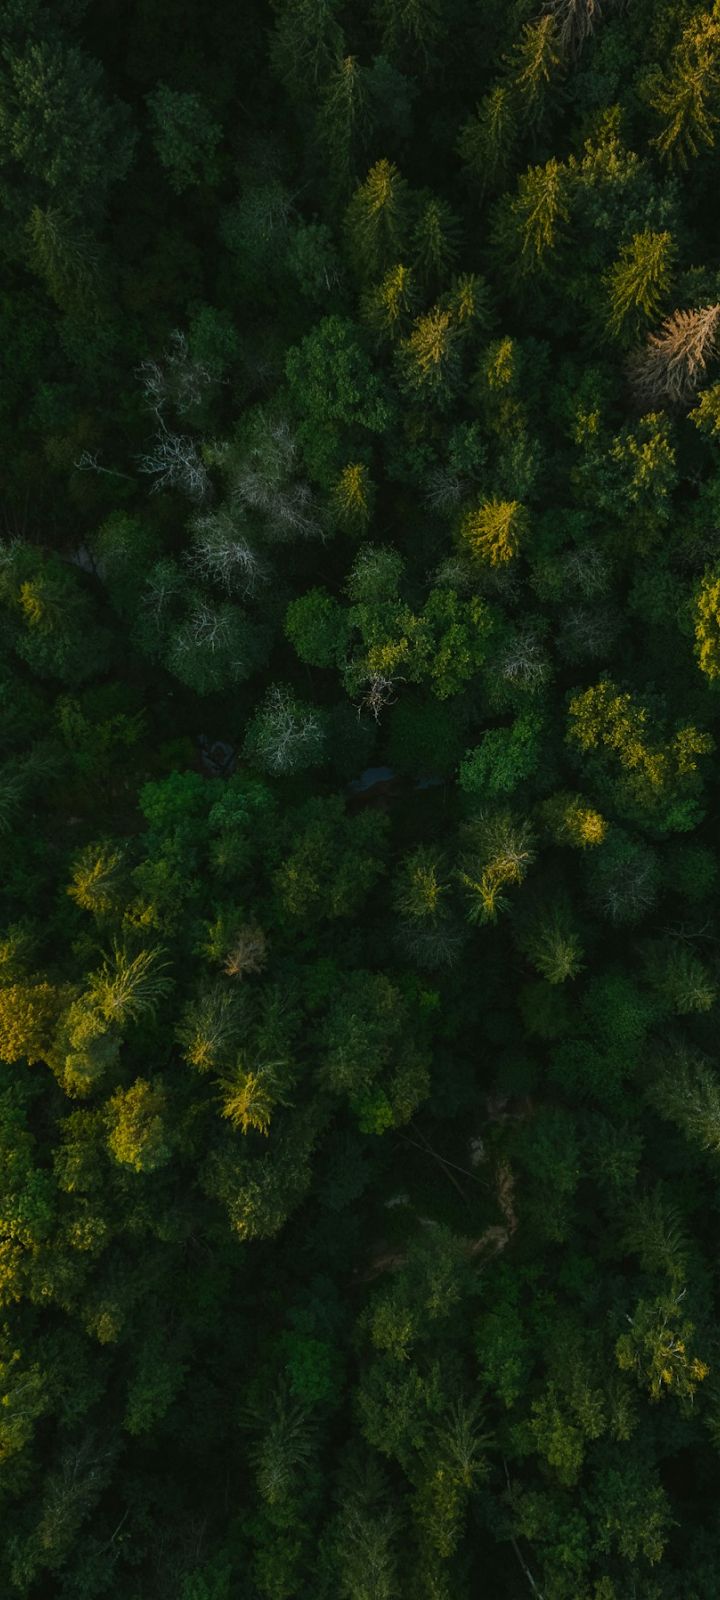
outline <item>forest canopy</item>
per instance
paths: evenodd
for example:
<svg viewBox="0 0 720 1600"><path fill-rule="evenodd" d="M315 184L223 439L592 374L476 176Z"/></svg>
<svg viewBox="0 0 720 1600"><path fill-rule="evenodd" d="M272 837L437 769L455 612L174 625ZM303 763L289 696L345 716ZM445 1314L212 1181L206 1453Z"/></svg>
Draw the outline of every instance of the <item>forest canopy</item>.
<svg viewBox="0 0 720 1600"><path fill-rule="evenodd" d="M0 1597L19 1600L714 1600L720 1592L719 920L720 532L720 0L4 0L0 34Z"/></svg>

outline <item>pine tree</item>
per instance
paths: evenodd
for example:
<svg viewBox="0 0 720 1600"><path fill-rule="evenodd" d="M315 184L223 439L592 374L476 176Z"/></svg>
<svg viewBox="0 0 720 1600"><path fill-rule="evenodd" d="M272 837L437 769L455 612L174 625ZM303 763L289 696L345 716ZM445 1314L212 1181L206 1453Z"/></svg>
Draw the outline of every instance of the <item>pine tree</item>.
<svg viewBox="0 0 720 1600"><path fill-rule="evenodd" d="M720 302L697 310L676 311L666 318L659 333L649 333L645 348L634 357L629 366L629 376L636 399L647 410L653 410L664 404L687 406L693 398L699 384L703 381L708 363L716 358L716 343L720 322Z"/></svg>
<svg viewBox="0 0 720 1600"><path fill-rule="evenodd" d="M413 271L401 263L397 263L388 270L380 282L368 290L363 298L363 314L370 328L381 338L393 338L404 331L412 315L416 311L419 298Z"/></svg>
<svg viewBox="0 0 720 1600"><path fill-rule="evenodd" d="M649 102L663 119L663 126L653 142L663 157L680 167L687 168L689 158L696 157L702 148L713 148L720 100L720 15L716 4L709 12L698 10L691 17L674 52L669 69L648 87Z"/></svg>
<svg viewBox="0 0 720 1600"><path fill-rule="evenodd" d="M271 1507L285 1503L298 1485L299 1476L312 1460L314 1433L308 1409L290 1395L287 1384L283 1382L267 1400L245 1406L242 1423L254 1436L249 1452L261 1498Z"/></svg>
<svg viewBox="0 0 720 1600"><path fill-rule="evenodd" d="M494 86L477 106L474 116L463 125L458 142L458 152L473 180L479 184L482 192L499 185L507 175L517 138L518 122L516 98L510 86L501 83Z"/></svg>
<svg viewBox="0 0 720 1600"><path fill-rule="evenodd" d="M633 323L656 316L670 287L672 265L676 251L670 232L654 232L648 230L636 234L623 246L618 260L610 270L607 277L610 327L616 332L622 331L629 322Z"/></svg>
<svg viewBox="0 0 720 1600"><path fill-rule="evenodd" d="M91 237L80 229L57 207L49 206L42 208L36 205L32 209L27 226L30 242L30 262L60 309L90 314L96 299L98 280L98 251Z"/></svg>
<svg viewBox="0 0 720 1600"><path fill-rule="evenodd" d="M573 56L579 56L584 46L592 35L597 23L617 0L546 0L546 4L555 21L560 45Z"/></svg>
<svg viewBox="0 0 720 1600"><path fill-rule="evenodd" d="M344 35L335 15L338 9L338 0L283 0L271 45L271 56L275 72L294 98L301 101L316 95L319 84L329 76L335 63L344 56Z"/></svg>
<svg viewBox="0 0 720 1600"><path fill-rule="evenodd" d="M516 198L501 202L496 219L494 238L501 261L514 276L549 270L549 259L559 245L562 224L569 219L569 169L553 157L543 166L530 167L519 179Z"/></svg>
<svg viewBox="0 0 720 1600"><path fill-rule="evenodd" d="M521 36L509 66L521 118L531 125L539 121L542 115L548 87L561 63L561 55L555 17L552 11L547 11L536 20L524 25Z"/></svg>
<svg viewBox="0 0 720 1600"><path fill-rule="evenodd" d="M451 269L458 255L460 238L460 225L457 217L445 201L432 197L423 205L412 233L412 250L417 269L424 283L438 284Z"/></svg>
<svg viewBox="0 0 720 1600"><path fill-rule="evenodd" d="M442 404L448 404L453 395L460 375L460 352L458 346L459 331L453 321L450 311L436 305L426 314L416 319L409 337L401 343L398 352L398 368L403 385L409 392L431 397Z"/></svg>
<svg viewBox="0 0 720 1600"><path fill-rule="evenodd" d="M373 9L380 27L383 47L391 56L409 51L416 54L426 65L433 54L433 48L441 37L444 22L442 0L374 0Z"/></svg>
<svg viewBox="0 0 720 1600"><path fill-rule="evenodd" d="M373 501L373 487L368 467L363 463L347 463L342 470L333 490L332 497L333 510L341 525L352 531L363 532L367 527L371 517Z"/></svg>
<svg viewBox="0 0 720 1600"><path fill-rule="evenodd" d="M162 82L147 99L157 157L168 174L168 180L175 193L180 194L199 184L211 184L219 174L217 152L222 136L222 129L211 117L201 97L195 93L184 93L171 89Z"/></svg>
<svg viewBox="0 0 720 1600"><path fill-rule="evenodd" d="M371 113L365 75L356 57L349 55L339 60L323 86L318 121L319 136L326 150L340 190L345 192L352 180L360 153L368 132Z"/></svg>
<svg viewBox="0 0 720 1600"><path fill-rule="evenodd" d="M387 159L381 159L373 166L353 197L346 213L346 224L351 245L362 270L372 274L382 271L393 260L401 259L409 215L408 204L408 186L395 165Z"/></svg>

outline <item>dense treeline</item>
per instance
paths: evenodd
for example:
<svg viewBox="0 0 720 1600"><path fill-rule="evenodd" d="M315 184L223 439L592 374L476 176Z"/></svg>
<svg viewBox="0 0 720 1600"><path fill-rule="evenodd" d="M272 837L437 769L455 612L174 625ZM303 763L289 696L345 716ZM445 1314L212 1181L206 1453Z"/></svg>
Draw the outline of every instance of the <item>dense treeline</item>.
<svg viewBox="0 0 720 1600"><path fill-rule="evenodd" d="M641 0L5 0L0 25L1 348L0 751L0 1594L10 1600L522 1600L710 1600L720 1592L720 1341L718 1334L719 981L720 385L720 2Z"/></svg>

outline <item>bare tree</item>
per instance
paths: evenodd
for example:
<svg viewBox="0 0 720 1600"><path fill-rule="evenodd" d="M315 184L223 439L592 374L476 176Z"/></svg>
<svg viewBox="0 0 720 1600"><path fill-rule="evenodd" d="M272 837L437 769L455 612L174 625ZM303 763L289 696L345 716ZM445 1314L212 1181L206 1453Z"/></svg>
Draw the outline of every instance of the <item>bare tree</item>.
<svg viewBox="0 0 720 1600"><path fill-rule="evenodd" d="M151 451L138 458L140 472L156 477L151 492L155 493L165 489L177 489L197 501L205 500L210 490L210 478L195 441L187 436L168 431L161 417L160 428Z"/></svg>
<svg viewBox="0 0 720 1600"><path fill-rule="evenodd" d="M261 514L266 520L267 531L278 539L317 536L323 532L311 488L306 482L291 479L297 463L297 444L286 419L265 417L259 419L252 444L233 472L232 489L234 501L248 511Z"/></svg>
<svg viewBox="0 0 720 1600"><path fill-rule="evenodd" d="M563 571L567 582L578 590L587 599L592 599L607 590L611 575L610 566L605 552L595 544L587 543L568 552L563 561Z"/></svg>
<svg viewBox="0 0 720 1600"><path fill-rule="evenodd" d="M466 486L459 474L449 467L440 466L432 470L428 476L424 499L428 509L439 514L450 514L460 503Z"/></svg>
<svg viewBox="0 0 720 1600"><path fill-rule="evenodd" d="M99 452L85 449L74 463L75 469L79 471L89 471L114 477L120 477L132 482L132 475L116 469L110 469L102 465L99 460Z"/></svg>
<svg viewBox="0 0 720 1600"><path fill-rule="evenodd" d="M223 507L217 511L198 517L193 524L193 549L187 559L200 576L221 586L228 594L239 593L249 597L269 580L270 573L266 562L247 538L242 523L227 508Z"/></svg>
<svg viewBox="0 0 720 1600"><path fill-rule="evenodd" d="M170 404L181 416L200 403L216 379L207 364L191 356L186 336L178 329L170 335L170 345L160 358L144 360L136 371L142 380L147 402L158 417L162 418L165 408Z"/></svg>
<svg viewBox="0 0 720 1600"><path fill-rule="evenodd" d="M358 707L358 716L364 708L371 712L377 723L383 711L388 707L396 703L397 697L395 690L397 682L402 680L390 678L380 672L375 671L368 674L362 681L362 694Z"/></svg>
<svg viewBox="0 0 720 1600"><path fill-rule="evenodd" d="M224 971L229 976L241 980L248 973L256 973L262 970L267 961L267 940L263 929L255 923L247 923L238 929L224 963Z"/></svg>
<svg viewBox="0 0 720 1600"><path fill-rule="evenodd" d="M536 633L528 629L517 633L512 641L505 649L497 662L497 666L501 676L508 682L522 684L529 688L539 687L547 679L550 668L546 653L540 639Z"/></svg>
<svg viewBox="0 0 720 1600"><path fill-rule="evenodd" d="M709 363L717 354L716 343L720 321L720 302L697 310L675 310L664 322L659 332L649 334L645 348L633 356L628 369L632 389L639 404L650 408L664 405L687 405L692 399Z"/></svg>
<svg viewBox="0 0 720 1600"><path fill-rule="evenodd" d="M624 0L547 0L544 10L552 15L556 23L559 42L571 55L578 56L593 33L596 23L611 9L619 9Z"/></svg>
<svg viewBox="0 0 720 1600"><path fill-rule="evenodd" d="M281 685L272 685L249 733L248 744L262 766L274 773L288 773L318 759L322 750L323 730L320 717L314 709L297 701L289 689Z"/></svg>

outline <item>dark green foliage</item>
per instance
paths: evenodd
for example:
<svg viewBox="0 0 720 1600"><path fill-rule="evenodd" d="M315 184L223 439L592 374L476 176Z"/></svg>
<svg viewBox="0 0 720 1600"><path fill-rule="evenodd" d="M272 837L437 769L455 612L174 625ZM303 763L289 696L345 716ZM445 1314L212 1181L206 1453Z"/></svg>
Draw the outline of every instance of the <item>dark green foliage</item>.
<svg viewBox="0 0 720 1600"><path fill-rule="evenodd" d="M708 0L518 0L225 0L93 5L90 0L5 0L0 27L0 434L0 1595L7 1600L522 1600L711 1600L720 1591L717 1208L720 1131L717 789L720 561L717 209L720 9Z"/></svg>

